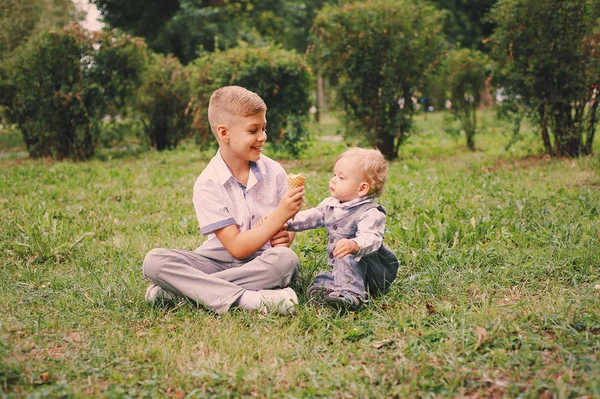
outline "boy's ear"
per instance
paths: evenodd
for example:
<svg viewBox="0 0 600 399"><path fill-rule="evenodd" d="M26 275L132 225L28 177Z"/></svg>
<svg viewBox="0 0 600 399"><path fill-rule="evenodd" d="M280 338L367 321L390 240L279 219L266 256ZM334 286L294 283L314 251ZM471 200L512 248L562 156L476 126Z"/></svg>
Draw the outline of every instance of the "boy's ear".
<svg viewBox="0 0 600 399"><path fill-rule="evenodd" d="M370 190L370 186L369 183L365 182L362 182L359 187L358 195L361 197L367 196Z"/></svg>
<svg viewBox="0 0 600 399"><path fill-rule="evenodd" d="M224 142L227 143L229 142L229 133L227 127L227 126L221 124L217 126L217 136L219 140Z"/></svg>

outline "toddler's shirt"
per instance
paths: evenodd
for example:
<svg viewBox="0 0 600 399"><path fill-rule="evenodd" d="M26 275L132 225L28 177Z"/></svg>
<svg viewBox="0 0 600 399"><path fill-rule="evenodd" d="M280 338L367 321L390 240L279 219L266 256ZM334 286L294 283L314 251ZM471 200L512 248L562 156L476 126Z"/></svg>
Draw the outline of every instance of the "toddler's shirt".
<svg viewBox="0 0 600 399"><path fill-rule="evenodd" d="M326 228L328 236L328 242L329 264L333 263L333 250L338 240L342 238L353 239L358 245L360 249L354 256L357 262L364 256L379 250L383 243L386 220L385 211L373 201L373 196L367 196L342 203L338 200L332 197L327 198L314 208L299 212L294 219L288 222L288 231L302 231L322 227Z"/></svg>

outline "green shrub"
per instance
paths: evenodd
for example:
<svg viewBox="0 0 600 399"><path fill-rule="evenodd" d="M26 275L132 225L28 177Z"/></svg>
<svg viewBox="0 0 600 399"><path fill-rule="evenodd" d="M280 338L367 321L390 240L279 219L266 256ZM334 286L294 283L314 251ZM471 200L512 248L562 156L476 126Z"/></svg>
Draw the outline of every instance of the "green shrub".
<svg viewBox="0 0 600 399"><path fill-rule="evenodd" d="M509 99L515 99L529 114L537 117L544 147L547 154L559 156L577 156L591 153L597 122L600 118L600 109L598 105L600 68L600 3L596 0L513 0L498 2L492 11L491 19L497 26L492 37L493 53L501 66L499 83L503 86Z"/></svg>
<svg viewBox="0 0 600 399"><path fill-rule="evenodd" d="M310 105L310 74L303 58L297 54L275 47L262 47L256 48L238 47L227 51L211 54L197 60L189 66L192 70L195 101L193 123L202 144L213 138L208 125L207 114L208 101L213 91L222 86L239 85L257 93L262 97L268 108L267 116L269 140L276 150L296 156L305 148L310 138L305 123Z"/></svg>
<svg viewBox="0 0 600 399"><path fill-rule="evenodd" d="M106 117L101 125L100 130L99 145L104 148L111 148L119 146L127 145L128 138L133 138L137 142L138 139L143 139L144 133L142 122L138 119L134 117Z"/></svg>
<svg viewBox="0 0 600 399"><path fill-rule="evenodd" d="M141 113L145 135L150 145L159 151L175 148L180 140L191 133L191 116L188 110L190 104L191 94L189 71L183 68L177 58L170 56L165 57L154 54L151 66L146 72L136 102L137 111Z"/></svg>
<svg viewBox="0 0 600 399"><path fill-rule="evenodd" d="M448 91L449 98L452 103L451 111L455 118L459 120L466 135L467 147L472 150L475 150L475 145L474 138L477 128L477 110L481 104L481 96L482 92L485 88L485 82L487 77L491 71L491 63L487 56L478 50L462 49L450 51L443 63L444 77L445 85Z"/></svg>
<svg viewBox="0 0 600 399"><path fill-rule="evenodd" d="M336 96L346 112L345 121L349 132L357 132L372 145L377 147L389 158L395 158L401 145L409 135L415 109L412 99L423 87L425 78L443 50L445 43L442 33L442 12L424 1L400 0L369 0L364 2L355 1L339 6L327 6L320 11L313 25L315 39L314 54L314 65L336 87Z"/></svg>
<svg viewBox="0 0 600 399"><path fill-rule="evenodd" d="M17 123L31 157L52 156L61 159L85 160L94 155L97 146L102 118L108 114L116 114L137 86L145 55L145 46L141 40L111 32L91 34L77 25L45 32L17 50L14 57L4 71L8 78L8 94L2 97L8 122Z"/></svg>

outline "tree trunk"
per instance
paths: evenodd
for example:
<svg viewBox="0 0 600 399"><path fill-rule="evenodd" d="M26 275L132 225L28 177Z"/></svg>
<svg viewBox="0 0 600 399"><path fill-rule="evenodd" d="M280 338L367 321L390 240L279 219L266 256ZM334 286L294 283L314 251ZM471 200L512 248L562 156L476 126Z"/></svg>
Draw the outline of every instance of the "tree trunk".
<svg viewBox="0 0 600 399"><path fill-rule="evenodd" d="M541 134L544 145L545 150L547 154L553 156L554 154L552 147L548 130L548 126L547 113L544 105L541 105L538 110L539 116L540 116Z"/></svg>
<svg viewBox="0 0 600 399"><path fill-rule="evenodd" d="M566 104L559 104L553 115L554 119L555 151L555 155L560 156L576 157L580 154L581 146L581 131L576 128L574 121L571 115L572 110L570 105Z"/></svg>
<svg viewBox="0 0 600 399"><path fill-rule="evenodd" d="M475 151L474 134L475 136L476 128L476 109L474 106L471 111L471 122L469 128L465 131L467 138L467 144L468 148L472 151Z"/></svg>
<svg viewBox="0 0 600 399"><path fill-rule="evenodd" d="M592 148L595 132L597 120L596 118L598 110L598 100L596 96L592 101L589 112L590 112L590 117L589 122L587 128L586 139L583 148L583 155L590 155L592 152Z"/></svg>
<svg viewBox="0 0 600 399"><path fill-rule="evenodd" d="M320 120L320 114L322 110L325 110L324 86L323 76L319 73L317 79L317 104L315 116L316 121L319 122Z"/></svg>
<svg viewBox="0 0 600 399"><path fill-rule="evenodd" d="M376 146L383 155L389 160L397 158L397 147L395 147L394 142L395 137L391 134L384 128L378 128L377 131L377 137L378 143L376 143ZM400 136L399 140L402 138Z"/></svg>

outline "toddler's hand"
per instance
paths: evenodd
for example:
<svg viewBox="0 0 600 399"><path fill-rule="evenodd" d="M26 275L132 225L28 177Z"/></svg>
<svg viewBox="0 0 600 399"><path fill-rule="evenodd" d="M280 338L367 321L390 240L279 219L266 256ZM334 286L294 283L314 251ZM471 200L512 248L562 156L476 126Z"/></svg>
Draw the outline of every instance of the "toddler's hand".
<svg viewBox="0 0 600 399"><path fill-rule="evenodd" d="M352 254L358 253L360 249L358 245L355 241L344 238L339 240L336 244L334 249L333 254L336 258L340 259L347 255Z"/></svg>

